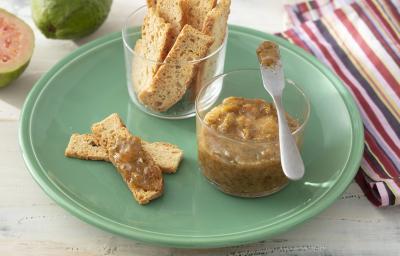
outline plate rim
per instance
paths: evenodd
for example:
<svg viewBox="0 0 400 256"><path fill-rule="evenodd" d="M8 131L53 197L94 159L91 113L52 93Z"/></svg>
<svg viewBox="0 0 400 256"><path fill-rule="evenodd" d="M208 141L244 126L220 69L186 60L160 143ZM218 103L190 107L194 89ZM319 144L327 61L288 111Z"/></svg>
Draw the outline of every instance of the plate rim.
<svg viewBox="0 0 400 256"><path fill-rule="evenodd" d="M38 163L31 145L30 127L33 108L28 107L36 104L36 97L41 93L48 80L64 66L72 60L101 44L121 38L121 32L115 32L96 39L76 49L59 61L37 81L27 96L21 111L19 131L19 142L23 158L26 166L34 179L49 197L62 207L83 221L102 229L131 239L156 245L181 248L213 248L243 244L260 241L272 236L283 232L319 214L334 202L346 189L356 174L361 161L364 145L364 132L361 117L357 106L351 94L338 77L321 62L301 48L280 37L250 28L234 25L229 25L229 31L243 33L274 41L292 51L307 61L324 75L331 82L342 99L349 114L351 121L352 142L349 156L340 176L333 187L325 193L309 207L305 209L291 218L267 228L218 236L198 237L178 235L168 235L148 231L144 232L106 218L83 206L70 198L44 175L44 171Z"/></svg>

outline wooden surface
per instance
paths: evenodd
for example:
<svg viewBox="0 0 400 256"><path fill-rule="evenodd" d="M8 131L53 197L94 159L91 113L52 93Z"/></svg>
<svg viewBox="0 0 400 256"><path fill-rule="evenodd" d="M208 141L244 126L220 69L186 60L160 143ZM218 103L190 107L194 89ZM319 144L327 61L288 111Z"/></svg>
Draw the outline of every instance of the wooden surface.
<svg viewBox="0 0 400 256"><path fill-rule="evenodd" d="M17 255L83 255L87 256L94 255L235 255L239 256L260 255L400 255L400 208L377 209L369 203L356 184L352 183L342 197L322 214L288 232L263 242L245 246L206 250L187 250L155 247L138 243L100 230L81 221L64 210L47 197L31 177L24 165L18 143L18 120L21 107L27 94L39 77L61 58L84 43L107 33L119 30L127 14L143 3L141 1L129 0L114 0L112 11L105 24L94 34L82 40L76 41L61 41L45 39L35 28L36 46L32 61L24 75L9 87L0 90L0 255L12 256ZM250 27L269 32L275 32L284 29L283 3L290 1L233 0L233 4L230 23ZM6 8L24 19L34 28L30 17L29 0L0 0L0 7Z"/></svg>

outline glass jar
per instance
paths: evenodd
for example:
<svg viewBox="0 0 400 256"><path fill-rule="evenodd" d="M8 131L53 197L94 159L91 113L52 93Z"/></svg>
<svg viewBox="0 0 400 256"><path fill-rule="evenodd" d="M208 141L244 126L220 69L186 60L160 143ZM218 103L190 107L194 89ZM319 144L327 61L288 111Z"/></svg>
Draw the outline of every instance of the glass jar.
<svg viewBox="0 0 400 256"><path fill-rule="evenodd" d="M259 197L269 195L280 190L287 185L289 181L283 173L280 161L279 144L278 136L265 140L246 140L230 136L204 121L207 114L229 97L239 97L249 99L261 99L272 103L272 98L264 88L262 84L260 69L253 70L243 70L235 71L221 75L215 78L201 90L196 100L196 127L199 163L201 171L208 181L227 194L244 197ZM282 99L283 104L287 113L297 124L292 133L299 148L302 145L304 130L309 117L310 109L309 101L302 90L290 80L287 80Z"/></svg>
<svg viewBox="0 0 400 256"><path fill-rule="evenodd" d="M147 6L143 6L129 15L123 28L122 33L128 90L130 98L137 107L146 113L160 118L171 119L183 119L195 116L194 102L197 95L205 83L212 78L223 73L228 32L227 28L224 41L221 45L213 46L216 50L209 50L206 56L200 59L192 59L187 61L171 62L159 62L147 58L137 49L141 48L136 44L141 38L141 27L148 10ZM183 95L174 94L172 97L176 97L180 99L171 107L165 110L159 110L152 106L144 104L140 93L142 89L150 84L155 74L162 68L179 80L178 86L183 89ZM144 73L155 73L152 75L144 75ZM188 73L192 74L190 78L186 77Z"/></svg>

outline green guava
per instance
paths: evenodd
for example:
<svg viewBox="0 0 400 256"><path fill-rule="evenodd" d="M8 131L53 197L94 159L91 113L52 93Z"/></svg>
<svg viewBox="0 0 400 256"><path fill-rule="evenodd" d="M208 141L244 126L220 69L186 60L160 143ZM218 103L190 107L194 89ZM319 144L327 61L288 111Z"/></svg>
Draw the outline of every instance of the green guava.
<svg viewBox="0 0 400 256"><path fill-rule="evenodd" d="M33 20L37 26L47 38L60 39L75 39L83 37L93 32L100 27L107 17L111 7L112 0L32 0L31 5Z"/></svg>
<svg viewBox="0 0 400 256"><path fill-rule="evenodd" d="M32 55L34 47L34 35L32 29L27 24L17 17L3 9L0 8L0 88L9 84L14 80L19 77L28 65Z"/></svg>

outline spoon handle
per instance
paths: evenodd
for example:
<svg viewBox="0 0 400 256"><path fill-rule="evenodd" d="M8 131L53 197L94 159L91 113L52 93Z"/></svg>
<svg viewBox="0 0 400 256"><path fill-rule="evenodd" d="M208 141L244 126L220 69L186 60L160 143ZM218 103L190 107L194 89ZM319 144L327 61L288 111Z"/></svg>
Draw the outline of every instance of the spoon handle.
<svg viewBox="0 0 400 256"><path fill-rule="evenodd" d="M294 137L293 137L286 121L285 112L281 101L281 96L273 97L275 103L278 116L279 131L280 149L281 164L284 172L287 177L292 180L297 180L301 179L304 175L304 171L305 167L301 156L296 144Z"/></svg>

